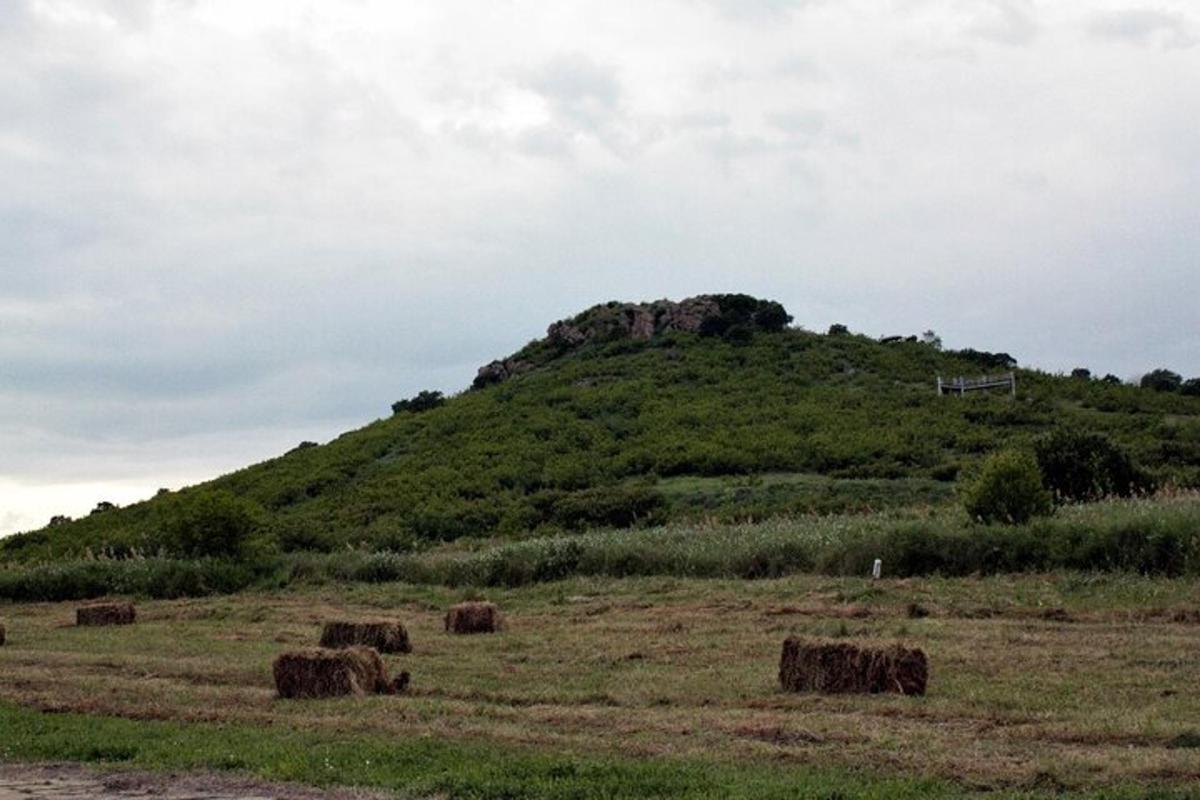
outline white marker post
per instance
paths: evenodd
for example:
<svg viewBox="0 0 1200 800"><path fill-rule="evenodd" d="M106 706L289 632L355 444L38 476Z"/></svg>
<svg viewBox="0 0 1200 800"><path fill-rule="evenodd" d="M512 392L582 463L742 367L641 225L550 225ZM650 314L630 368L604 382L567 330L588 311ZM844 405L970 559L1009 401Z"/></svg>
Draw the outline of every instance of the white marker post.
<svg viewBox="0 0 1200 800"><path fill-rule="evenodd" d="M881 575L882 567L882 560L878 558L874 560L872 571L872 579L876 580L880 579Z"/></svg>

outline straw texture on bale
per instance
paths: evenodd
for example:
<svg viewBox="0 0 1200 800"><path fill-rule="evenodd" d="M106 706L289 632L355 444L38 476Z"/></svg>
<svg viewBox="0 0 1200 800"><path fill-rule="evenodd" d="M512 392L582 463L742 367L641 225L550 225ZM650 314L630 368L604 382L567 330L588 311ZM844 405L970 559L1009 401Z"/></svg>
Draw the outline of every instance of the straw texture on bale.
<svg viewBox="0 0 1200 800"><path fill-rule="evenodd" d="M398 622L355 622L333 621L324 624L319 646L326 648L342 648L361 645L375 648L382 653L411 653L411 646L406 628Z"/></svg>
<svg viewBox="0 0 1200 800"><path fill-rule="evenodd" d="M131 603L123 602L106 601L92 603L76 608L76 624L80 626L95 626L132 624L135 620L136 614L134 607Z"/></svg>
<svg viewBox="0 0 1200 800"><path fill-rule="evenodd" d="M369 647L353 647L342 649L313 649L283 653L276 658L272 669L280 698L319 698L378 693L392 693L394 687L388 680L385 666L378 652Z"/></svg>
<svg viewBox="0 0 1200 800"><path fill-rule="evenodd" d="M495 604L488 602L464 602L451 607L445 616L445 629L449 632L459 634L491 633L501 630L503 626L503 616Z"/></svg>
<svg viewBox="0 0 1200 800"><path fill-rule="evenodd" d="M922 650L905 648L899 645L886 648L864 648L845 643L810 641L792 637L784 641L778 677L784 690L797 692L812 691L827 693L870 693L893 692L908 695L921 695L925 694L928 677L927 659Z"/></svg>

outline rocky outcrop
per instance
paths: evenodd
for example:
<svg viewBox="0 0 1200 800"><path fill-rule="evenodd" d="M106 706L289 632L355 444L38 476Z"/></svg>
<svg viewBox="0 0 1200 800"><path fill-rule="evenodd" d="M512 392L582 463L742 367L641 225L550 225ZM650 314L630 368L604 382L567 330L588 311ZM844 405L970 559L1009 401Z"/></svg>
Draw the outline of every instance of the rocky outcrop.
<svg viewBox="0 0 1200 800"><path fill-rule="evenodd" d="M596 306L572 318L558 321L550 325L545 339L531 344L514 357L489 363L478 370L473 386L479 388L504 381L550 359L593 343L602 343L623 339L650 340L657 336L674 332L745 339L757 331L778 331L792 319L780 304L740 294L720 295L701 295L676 302L664 299L646 303L629 303L613 302Z"/></svg>
<svg viewBox="0 0 1200 800"><path fill-rule="evenodd" d="M479 368L473 383L473 388L480 388L495 383L501 382L528 369L531 365L526 362L513 358L501 360L496 360Z"/></svg>

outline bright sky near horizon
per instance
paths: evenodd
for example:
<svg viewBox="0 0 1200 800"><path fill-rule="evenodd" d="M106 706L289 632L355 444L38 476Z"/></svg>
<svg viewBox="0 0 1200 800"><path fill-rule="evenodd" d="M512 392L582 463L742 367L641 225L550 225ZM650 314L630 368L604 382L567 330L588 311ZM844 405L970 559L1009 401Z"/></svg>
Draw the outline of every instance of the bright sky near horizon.
<svg viewBox="0 0 1200 800"><path fill-rule="evenodd" d="M782 301L802 326L818 331L837 321L873 336L935 329L949 346L1008 351L1024 364L1055 371L1081 366L1130 378L1159 365L1200 376L1200 6L1185 0L684 0L656 2L305 2L285 0L0 0L0 534L42 526L52 514L83 515L101 499L124 503L278 454L305 438L322 441L388 413L390 402L429 387L453 392L468 385L476 367L542 334L547 324L596 303L737 290Z"/></svg>

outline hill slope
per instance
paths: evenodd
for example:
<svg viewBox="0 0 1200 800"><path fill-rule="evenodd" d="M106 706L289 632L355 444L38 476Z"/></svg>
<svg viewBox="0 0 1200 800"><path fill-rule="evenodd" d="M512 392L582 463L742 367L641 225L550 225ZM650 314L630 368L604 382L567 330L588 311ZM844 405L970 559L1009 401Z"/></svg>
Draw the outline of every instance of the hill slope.
<svg viewBox="0 0 1200 800"><path fill-rule="evenodd" d="M946 352L916 341L880 342L858 335L821 335L784 327L789 318L779 305L734 294L639 306L611 303L551 326L548 337L480 370L475 388L424 412L401 411L321 446L303 447L191 489L9 539L0 544L0 555L9 559L56 557L98 548L155 550L173 545L164 533L183 500L216 489L237 497L259 519L270 543L289 549L325 549L348 545L404 549L459 537L636 524L695 516L743 517L939 501L950 496L955 475L992 449L1031 438L1060 423L1075 423L1107 434L1162 477L1194 484L1200 471L1200 399L1017 369L1019 396L937 397L934 377L992 372L1006 358L972 351Z"/></svg>

